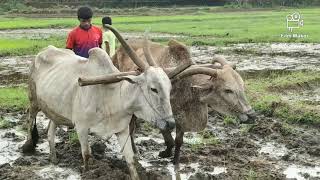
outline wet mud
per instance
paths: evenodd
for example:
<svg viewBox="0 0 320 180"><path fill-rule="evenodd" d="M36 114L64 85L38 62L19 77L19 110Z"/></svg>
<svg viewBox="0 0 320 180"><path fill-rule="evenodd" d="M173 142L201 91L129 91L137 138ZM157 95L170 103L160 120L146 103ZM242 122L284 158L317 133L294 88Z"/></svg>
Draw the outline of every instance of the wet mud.
<svg viewBox="0 0 320 180"><path fill-rule="evenodd" d="M229 62L236 64L238 71L243 74L255 76L257 74L268 74L274 72L281 72L299 70L320 70L320 44L289 44L281 43L279 44L242 44L223 47L201 46L202 47L195 46L191 47L190 50L192 55L192 59L195 63L202 64L211 62L212 58L215 54L224 55ZM23 83L27 78L29 67L29 65L35 56L21 56L17 57L0 57L0 86ZM129 37L136 36L141 37L141 34L137 34L131 33ZM294 53L295 55L291 57L290 52Z"/></svg>
<svg viewBox="0 0 320 180"><path fill-rule="evenodd" d="M164 149L164 143L158 130L152 128L148 123L140 122L135 139L139 152L136 160L139 174L143 180L164 179L187 179L191 180L222 179L248 179L252 178L259 179L287 179L291 178L304 179L320 179L320 131L313 127L288 125L276 119L260 116L256 124L250 125L237 124L233 125L226 125L220 117L213 112L209 116L209 122L205 133L186 133L185 138L185 143L182 148L180 167L173 167L172 158L160 159L157 154ZM0 130L1 137L0 166L0 179L125 179L130 179L126 163L120 152L120 148L114 136L107 140L99 137L90 136L90 142L93 158L89 164L90 168L89 172L84 172L82 167L83 163L81 155L80 143L70 141L70 133L64 128L58 128L56 142L58 165L50 164L48 145L46 138L46 127L49 120L40 112L37 118L38 126L41 139L35 154L31 155L23 155L20 148L25 140L25 133L22 129L26 118L25 113L19 111L14 113L2 112L1 116L15 123L12 128ZM214 143L208 143L207 139L215 139Z"/></svg>
<svg viewBox="0 0 320 180"><path fill-rule="evenodd" d="M12 39L12 38L16 39L20 38L37 39L43 39L52 37L63 36L67 36L68 33L72 30L71 28L65 29L54 29L50 28L52 29L26 29L6 30L0 30L0 37L3 38L8 38ZM164 33L159 33L151 32L150 31L149 36L153 38L163 38L167 39L174 38L182 38L186 36L181 35L172 34ZM144 36L144 32L125 32L120 34L125 38L140 38Z"/></svg>
<svg viewBox="0 0 320 180"><path fill-rule="evenodd" d="M262 71L266 71L303 70L320 70L320 44L302 43L293 43L289 44L285 43L274 43L270 44L266 43L262 44L257 44L254 43L250 44L239 44L222 47L205 46L197 47L191 47L191 51L193 54L193 61L200 63L207 63L211 61L214 54L221 54L225 56L227 60L231 62L236 64L239 71L245 71L249 73L257 73Z"/></svg>
<svg viewBox="0 0 320 180"><path fill-rule="evenodd" d="M13 86L20 85L27 82L29 70L29 66L34 58L34 56L19 56L17 57L1 57L0 60L0 86Z"/></svg>

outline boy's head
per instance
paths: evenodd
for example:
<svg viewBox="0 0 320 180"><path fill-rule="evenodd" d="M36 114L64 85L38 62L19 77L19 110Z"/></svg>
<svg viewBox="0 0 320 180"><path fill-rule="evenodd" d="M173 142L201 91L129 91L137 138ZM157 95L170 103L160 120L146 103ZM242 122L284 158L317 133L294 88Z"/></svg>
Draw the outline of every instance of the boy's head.
<svg viewBox="0 0 320 180"><path fill-rule="evenodd" d="M112 21L111 17L105 16L107 17L103 17L102 20L102 24L104 28L105 26L105 24L112 25Z"/></svg>
<svg viewBox="0 0 320 180"><path fill-rule="evenodd" d="M80 27L84 29L89 29L91 26L91 19L93 15L93 14L92 10L88 7L81 7L78 9L77 16L78 14L78 19L80 22Z"/></svg>

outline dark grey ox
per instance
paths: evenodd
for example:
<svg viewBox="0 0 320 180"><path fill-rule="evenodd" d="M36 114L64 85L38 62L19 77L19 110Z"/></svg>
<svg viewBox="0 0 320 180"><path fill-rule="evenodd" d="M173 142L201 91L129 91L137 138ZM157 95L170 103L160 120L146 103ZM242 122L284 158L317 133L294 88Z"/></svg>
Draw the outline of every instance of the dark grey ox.
<svg viewBox="0 0 320 180"><path fill-rule="evenodd" d="M184 132L197 132L203 130L206 126L208 119L208 105L220 113L225 114L238 116L244 122L254 118L255 114L253 110L247 101L244 93L245 89L243 81L240 75L226 61L223 57L215 56L213 62L218 64L203 65L203 67L211 67L211 78L207 70L201 73L190 73L194 66L188 69L189 73L184 74L184 77L194 75L183 79L176 76L171 93L171 103L176 124L176 135L175 142L171 135L171 131L165 130L161 131L167 147L165 151L160 152L159 157L168 157L172 156L172 150L175 145L174 164L179 164L180 149L183 142L183 138ZM128 42L135 51L139 57L143 58L144 56L152 58L153 56L155 62L160 66L164 68L179 66L180 64L191 62L191 56L186 46L174 40L169 41L168 46L166 46L144 40L130 40ZM137 68L130 60L126 54L124 48L120 47L112 58L114 64L121 71L133 70ZM145 54L143 47L149 44L151 54ZM131 136L133 143L133 134ZM130 126L134 126L133 122Z"/></svg>
<svg viewBox="0 0 320 180"><path fill-rule="evenodd" d="M29 97L30 103L28 125L28 135L27 140L23 147L24 152L34 151L37 141L36 120L36 116L39 111L43 111L47 117L51 119L48 131L48 139L50 147L50 158L53 163L57 161L54 142L56 126L60 125L75 126L81 146L83 160L85 169L88 170L88 159L91 153L88 143L88 132L90 131L102 136L109 137L113 134L117 135L121 147L129 167L130 174L132 179L139 179L134 163L134 155L132 149L131 140L129 137L129 124L133 115L139 118L147 120L154 124L163 131L168 131L174 128L175 124L170 103L171 82L163 69L147 58L147 63L141 60L116 31L112 29L123 46L134 62L139 68L141 72L120 72L112 63L110 58L105 51L99 48L90 49L88 59L75 55L71 50L61 49L51 46L43 50L38 54L33 62L30 70L29 89ZM170 76L177 75L178 71L175 70L170 72ZM81 87L78 83L81 85L91 85Z"/></svg>

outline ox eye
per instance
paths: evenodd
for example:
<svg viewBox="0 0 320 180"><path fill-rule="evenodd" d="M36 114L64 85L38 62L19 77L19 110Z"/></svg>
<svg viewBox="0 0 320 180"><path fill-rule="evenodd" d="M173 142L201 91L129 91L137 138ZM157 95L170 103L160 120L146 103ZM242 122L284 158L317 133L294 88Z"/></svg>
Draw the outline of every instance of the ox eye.
<svg viewBox="0 0 320 180"><path fill-rule="evenodd" d="M228 94L230 94L234 92L230 89L225 89L224 92Z"/></svg>
<svg viewBox="0 0 320 180"><path fill-rule="evenodd" d="M158 90L154 88L151 88L151 91L155 92L153 93L158 93Z"/></svg>

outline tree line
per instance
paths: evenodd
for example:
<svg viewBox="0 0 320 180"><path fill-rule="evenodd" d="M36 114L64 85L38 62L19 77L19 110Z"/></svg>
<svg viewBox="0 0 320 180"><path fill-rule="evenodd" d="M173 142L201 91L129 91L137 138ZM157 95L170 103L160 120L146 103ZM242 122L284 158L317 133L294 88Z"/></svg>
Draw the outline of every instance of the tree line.
<svg viewBox="0 0 320 180"><path fill-rule="evenodd" d="M302 6L307 6L320 5L320 0L0 0L2 6L0 9L8 10L13 9L18 9L23 6L31 6L35 7L42 8L50 7L59 5L76 6L88 5L100 8L108 7L119 7L117 8L126 7L130 7L153 6L168 6L177 5L182 6L186 5L207 6L224 6L234 8L266 7L287 6L295 7Z"/></svg>

